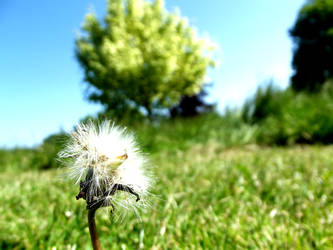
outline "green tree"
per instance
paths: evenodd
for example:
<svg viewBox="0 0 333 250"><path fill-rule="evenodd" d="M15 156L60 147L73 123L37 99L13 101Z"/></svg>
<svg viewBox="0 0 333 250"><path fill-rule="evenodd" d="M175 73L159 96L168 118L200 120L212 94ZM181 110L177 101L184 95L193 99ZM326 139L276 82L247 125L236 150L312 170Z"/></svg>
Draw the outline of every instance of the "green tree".
<svg viewBox="0 0 333 250"><path fill-rule="evenodd" d="M207 68L215 65L212 58L213 46L206 40L198 37L195 32L178 13L168 13L164 8L163 0L156 0L152 2L141 0L108 0L107 5L107 11L103 22L99 21L95 15L91 13L87 14L82 28L83 34L76 39L76 56L84 71L84 79L88 84L88 97L91 101L98 102L104 105L107 111L118 117L128 114L140 113L143 109L150 118L156 110L170 107L178 103L183 95L192 95L197 93L202 89Z"/></svg>
<svg viewBox="0 0 333 250"><path fill-rule="evenodd" d="M294 90L306 90L310 91L315 90L319 90L325 81L333 77L333 0L310 0L301 9L299 13L295 24L290 31L295 46L292 65L295 72L292 78L292 86Z"/></svg>

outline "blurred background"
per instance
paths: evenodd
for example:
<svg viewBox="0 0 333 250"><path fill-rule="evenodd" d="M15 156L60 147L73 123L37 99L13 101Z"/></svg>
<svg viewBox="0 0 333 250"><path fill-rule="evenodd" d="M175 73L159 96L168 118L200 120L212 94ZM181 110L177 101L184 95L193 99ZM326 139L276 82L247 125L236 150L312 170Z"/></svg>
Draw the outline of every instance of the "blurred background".
<svg viewBox="0 0 333 250"><path fill-rule="evenodd" d="M56 156L66 141L67 135L77 123L89 120L111 119L135 132L144 152L150 154L160 182L155 190L161 197L153 206L152 219L143 214L141 225L135 217L130 217L128 224L119 226L123 232L119 234L115 228L110 229L110 220L106 215L99 220L102 225L102 243L111 249L164 248L231 248L238 247L274 248L333 247L331 224L333 220L333 209L330 202L333 191L331 187L333 140L333 0L253 1L128 0L34 1L17 1L1 0L0 6L0 112L2 119L0 123L0 197L4 204L0 211L0 248L7 249L65 248L70 249L88 247L83 206L73 200L75 189L68 182L64 186L57 176L64 171ZM194 194L194 186L203 188ZM69 225L65 230L61 225Z"/></svg>
<svg viewBox="0 0 333 250"><path fill-rule="evenodd" d="M91 85L84 82L84 70L78 63L75 53L75 38L80 34L85 15L92 10L101 21L105 16L106 10L105 1L77 1L65 2L59 1L51 4L40 1L28 2L3 0L1 4L0 28L1 72L0 80L1 94L1 115L6 118L0 123L0 142L2 146L10 147L21 146L36 146L44 137L61 129L70 130L74 124L88 114L93 115L104 110L101 105L87 101L86 88ZM207 68L205 82L212 84L212 88L207 88L209 101L216 103L218 112L222 112L226 106L240 107L244 100L254 93L258 84L273 78L278 86L285 88L289 85L289 81L292 71L291 64L293 43L288 31L295 22L298 12L304 1L285 1L273 2L253 1L249 3L241 3L230 1L212 1L208 4L201 2L182 1L165 1L165 9L171 13L177 7L182 17L187 19L190 26L196 29L199 37L211 40L216 46L214 53L215 68Z"/></svg>

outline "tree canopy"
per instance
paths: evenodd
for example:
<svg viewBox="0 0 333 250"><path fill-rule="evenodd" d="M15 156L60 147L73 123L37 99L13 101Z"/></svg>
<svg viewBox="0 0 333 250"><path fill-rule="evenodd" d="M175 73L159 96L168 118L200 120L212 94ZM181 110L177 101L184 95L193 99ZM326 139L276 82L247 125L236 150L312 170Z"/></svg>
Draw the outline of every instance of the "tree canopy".
<svg viewBox="0 0 333 250"><path fill-rule="evenodd" d="M292 87L296 90L306 90L310 91L319 89L325 81L333 77L333 0L310 0L301 9L299 13L295 24L290 31L295 46L292 64L294 70L294 74L292 77Z"/></svg>
<svg viewBox="0 0 333 250"><path fill-rule="evenodd" d="M103 21L99 21L95 14L91 13L87 14L82 29L82 33L76 40L76 56L84 71L84 79L88 84L88 99L103 104L108 111L119 117L131 113L140 113L143 109L147 115L151 116L155 110L169 108L178 103L183 95L194 95L202 89L207 68L214 65L213 53L214 46L205 39L198 37L195 31L177 12L171 13L166 11L162 0L156 0L152 2L141 0L108 0L106 15Z"/></svg>

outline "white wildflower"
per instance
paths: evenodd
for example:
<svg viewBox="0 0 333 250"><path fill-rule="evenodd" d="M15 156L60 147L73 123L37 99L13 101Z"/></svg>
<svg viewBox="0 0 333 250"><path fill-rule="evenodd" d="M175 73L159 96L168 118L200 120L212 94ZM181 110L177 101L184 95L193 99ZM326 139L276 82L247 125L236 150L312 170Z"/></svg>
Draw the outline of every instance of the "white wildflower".
<svg viewBox="0 0 333 250"><path fill-rule="evenodd" d="M277 209L272 209L269 215L271 218L274 218L277 214L278 213Z"/></svg>
<svg viewBox="0 0 333 250"><path fill-rule="evenodd" d="M71 211L65 211L65 215L67 218L71 217L72 213Z"/></svg>
<svg viewBox="0 0 333 250"><path fill-rule="evenodd" d="M145 205L142 201L147 194L152 179L148 176L145 168L147 164L145 156L139 151L133 135L126 131L126 129L116 126L108 120L96 125L91 121L85 123L79 124L71 134L69 143L64 150L59 153L59 158L70 158L69 169L69 173L70 177L76 180L76 183L85 178L85 183L90 183L85 190L86 196L80 196L79 198L83 197L87 200L88 208L104 194L103 206L113 206L111 202L113 202L120 207L128 208L140 205ZM136 195L137 199L131 196ZM140 199L142 200L136 203Z"/></svg>

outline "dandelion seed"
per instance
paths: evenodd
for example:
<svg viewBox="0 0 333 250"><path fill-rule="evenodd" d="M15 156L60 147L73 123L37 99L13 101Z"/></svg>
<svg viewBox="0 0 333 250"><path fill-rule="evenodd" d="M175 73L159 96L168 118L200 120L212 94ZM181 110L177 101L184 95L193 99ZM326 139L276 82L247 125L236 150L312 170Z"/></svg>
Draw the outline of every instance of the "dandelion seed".
<svg viewBox="0 0 333 250"><path fill-rule="evenodd" d="M163 236L165 234L166 228L165 226L162 226L160 230L160 235Z"/></svg>
<svg viewBox="0 0 333 250"><path fill-rule="evenodd" d="M274 218L276 215L278 211L276 209L272 209L269 215L271 218Z"/></svg>
<svg viewBox="0 0 333 250"><path fill-rule="evenodd" d="M66 211L65 214L65 215L68 219L72 214L72 212L70 211Z"/></svg>

